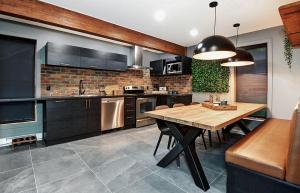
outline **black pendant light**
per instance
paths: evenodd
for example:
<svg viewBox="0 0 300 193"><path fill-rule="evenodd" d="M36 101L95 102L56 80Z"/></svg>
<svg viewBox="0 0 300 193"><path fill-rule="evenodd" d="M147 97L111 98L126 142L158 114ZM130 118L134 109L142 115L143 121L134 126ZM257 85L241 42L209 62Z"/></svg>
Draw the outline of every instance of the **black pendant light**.
<svg viewBox="0 0 300 193"><path fill-rule="evenodd" d="M237 55L234 56L224 61L225 62L220 65L224 66L231 67L236 67L250 65L254 64L254 59L252 55L244 49L238 48L236 50ZM237 23L232 26L236 28L237 28L236 42L236 46L237 48L238 40L238 32L240 25L241 24Z"/></svg>
<svg viewBox="0 0 300 193"><path fill-rule="evenodd" d="M216 27L216 8L218 4L218 2L214 1L209 4L210 8L215 8L214 32L214 35L206 38L201 41L197 46L194 52L193 58L195 59L206 60L215 60L224 59L235 56L236 54L236 50L234 45L230 40L223 36L217 35L215 35Z"/></svg>

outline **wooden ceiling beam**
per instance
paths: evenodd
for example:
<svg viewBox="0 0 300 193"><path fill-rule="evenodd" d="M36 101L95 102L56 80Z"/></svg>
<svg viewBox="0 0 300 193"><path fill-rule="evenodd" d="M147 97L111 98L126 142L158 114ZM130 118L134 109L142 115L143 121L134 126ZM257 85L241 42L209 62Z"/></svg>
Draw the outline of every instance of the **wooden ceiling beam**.
<svg viewBox="0 0 300 193"><path fill-rule="evenodd" d="M93 35L140 46L165 52L177 55L186 55L186 47L185 47L151 36L120 26L98 19L76 12L59 7L54 5L39 1L35 0L0 0L0 14L6 15L46 24L64 28Z"/></svg>

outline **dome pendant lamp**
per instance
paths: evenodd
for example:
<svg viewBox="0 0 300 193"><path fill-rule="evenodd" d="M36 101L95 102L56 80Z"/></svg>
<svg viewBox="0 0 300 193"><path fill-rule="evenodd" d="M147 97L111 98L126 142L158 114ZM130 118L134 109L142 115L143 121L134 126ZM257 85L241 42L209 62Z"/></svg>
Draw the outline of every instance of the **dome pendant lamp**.
<svg viewBox="0 0 300 193"><path fill-rule="evenodd" d="M238 48L236 50L237 55L234 56L225 60L225 62L221 64L222 66L233 67L245 66L254 64L254 59L252 55L248 52L247 51L240 48ZM240 25L241 24L237 23L233 25L233 27L237 28L236 43L236 47L237 47L238 41L238 33Z"/></svg>
<svg viewBox="0 0 300 193"><path fill-rule="evenodd" d="M210 7L215 9L214 31L214 35L206 38L201 41L197 46L194 51L193 59L206 60L217 60L224 59L235 56L236 54L236 50L234 45L230 40L223 36L217 35L215 35L216 27L216 8L218 4L218 2L214 1L209 4Z"/></svg>

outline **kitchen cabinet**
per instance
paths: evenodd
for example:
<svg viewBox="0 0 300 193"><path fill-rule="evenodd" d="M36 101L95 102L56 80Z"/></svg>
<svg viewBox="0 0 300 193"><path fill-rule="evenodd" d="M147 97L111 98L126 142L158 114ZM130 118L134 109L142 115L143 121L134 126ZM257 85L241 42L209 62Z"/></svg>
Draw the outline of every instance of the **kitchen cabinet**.
<svg viewBox="0 0 300 193"><path fill-rule="evenodd" d="M124 125L125 129L134 128L136 127L136 97L132 96L128 97L127 95L124 99Z"/></svg>
<svg viewBox="0 0 300 193"><path fill-rule="evenodd" d="M190 104L192 101L192 95L172 95L168 96L168 102L167 102L170 107L171 107L175 104L178 103L182 103L186 105L190 105Z"/></svg>
<svg viewBox="0 0 300 193"><path fill-rule="evenodd" d="M159 60L151 61L150 64L150 76L161 76L180 75L191 75L192 73L192 58L187 57L183 56L175 56L177 57L163 59ZM174 68L175 64L177 69L176 73L172 72L172 68L171 70L172 66ZM181 67L177 66L180 65L181 65ZM181 70L178 69L182 68L181 69Z"/></svg>
<svg viewBox="0 0 300 193"><path fill-rule="evenodd" d="M80 67L80 48L78 47L66 45L62 45L49 42L46 45L46 50L45 48L46 54L46 59L45 61L47 65L67 66L72 67Z"/></svg>
<svg viewBox="0 0 300 193"><path fill-rule="evenodd" d="M125 55L115 53L105 52L97 50L66 45L62 45L50 42L48 42L45 47L45 64L50 65L71 67L102 70L115 71L127 71L127 56Z"/></svg>
<svg viewBox="0 0 300 193"><path fill-rule="evenodd" d="M192 94L187 94L185 95L158 95L157 98L157 106L164 105L168 105L169 107L173 107L174 104L178 103L182 103L186 105L189 105L192 101Z"/></svg>
<svg viewBox="0 0 300 193"><path fill-rule="evenodd" d="M166 75L167 73L167 68L165 60L157 60L155 61L151 61L150 64L150 76L159 76Z"/></svg>
<svg viewBox="0 0 300 193"><path fill-rule="evenodd" d="M68 99L66 100L50 100L45 102L44 113L44 140L47 145L49 145L72 140L100 134L100 99Z"/></svg>
<svg viewBox="0 0 300 193"><path fill-rule="evenodd" d="M121 71L126 71L127 69L127 56L119 54L111 53L107 53L106 56L106 61L107 63L106 70Z"/></svg>
<svg viewBox="0 0 300 193"><path fill-rule="evenodd" d="M89 49L85 48L81 48L80 51L80 67L83 68L88 68L105 70L106 68L106 57L105 53L97 50Z"/></svg>

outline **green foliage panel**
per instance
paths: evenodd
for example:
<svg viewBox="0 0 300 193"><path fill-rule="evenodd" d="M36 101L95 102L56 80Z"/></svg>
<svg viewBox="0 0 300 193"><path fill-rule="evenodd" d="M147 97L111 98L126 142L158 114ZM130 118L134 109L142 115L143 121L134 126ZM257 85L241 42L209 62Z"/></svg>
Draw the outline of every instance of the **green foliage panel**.
<svg viewBox="0 0 300 193"><path fill-rule="evenodd" d="M227 67L223 67L221 66L219 61L207 61L197 60L193 59L192 66L192 88L193 92L199 92L220 93L227 93L229 90L229 83L230 69Z"/></svg>

